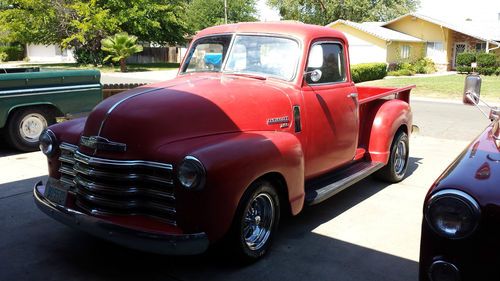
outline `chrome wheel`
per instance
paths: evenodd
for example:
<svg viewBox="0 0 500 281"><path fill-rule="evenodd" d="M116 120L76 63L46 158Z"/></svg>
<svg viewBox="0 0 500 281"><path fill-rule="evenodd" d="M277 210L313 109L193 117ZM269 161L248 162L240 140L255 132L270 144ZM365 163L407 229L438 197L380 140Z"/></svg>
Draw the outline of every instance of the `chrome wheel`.
<svg viewBox="0 0 500 281"><path fill-rule="evenodd" d="M396 149L394 156L394 170L395 174L399 176L403 174L405 170L407 158L407 149L406 144L401 138L397 144Z"/></svg>
<svg viewBox="0 0 500 281"><path fill-rule="evenodd" d="M38 142L38 139L41 133L48 125L47 120L41 114L37 113L31 113L24 116L19 124L19 131L21 138L25 141L30 143L34 143Z"/></svg>
<svg viewBox="0 0 500 281"><path fill-rule="evenodd" d="M273 200L269 194L265 193L261 193L255 196L245 211L243 219L242 230L243 239L248 248L253 251L260 250L266 243L269 239L274 224L275 214L275 206Z"/></svg>

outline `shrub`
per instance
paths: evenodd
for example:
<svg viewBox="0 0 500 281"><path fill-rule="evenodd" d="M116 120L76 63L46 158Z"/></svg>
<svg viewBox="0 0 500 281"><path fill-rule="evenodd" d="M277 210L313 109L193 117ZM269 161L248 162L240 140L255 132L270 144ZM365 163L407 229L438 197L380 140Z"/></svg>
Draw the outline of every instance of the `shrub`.
<svg viewBox="0 0 500 281"><path fill-rule="evenodd" d="M456 60L457 66L465 66L470 67L471 65L471 63L476 62L476 53L468 52L458 53Z"/></svg>
<svg viewBox="0 0 500 281"><path fill-rule="evenodd" d="M495 54L491 53L479 53L476 56L476 60L479 68L480 67L494 67L496 64L496 58Z"/></svg>
<svg viewBox="0 0 500 281"><path fill-rule="evenodd" d="M109 55L103 60L106 61L111 60L111 61L120 63L120 68L121 72L127 72L126 59L136 53L143 52L143 47L137 43L138 37L125 32L121 32L114 35L101 40L101 49L109 53Z"/></svg>
<svg viewBox="0 0 500 281"><path fill-rule="evenodd" d="M0 62L6 61L8 55L4 52L0 52Z"/></svg>
<svg viewBox="0 0 500 281"><path fill-rule="evenodd" d="M384 78L387 74L387 67L386 63L367 63L363 64L359 64L351 66L351 72L352 80L356 83L367 81L376 80Z"/></svg>
<svg viewBox="0 0 500 281"><path fill-rule="evenodd" d="M96 66L102 64L105 56L104 52L100 50L96 51L90 50L86 48L77 48L74 53L75 59L78 64L92 64Z"/></svg>
<svg viewBox="0 0 500 281"><path fill-rule="evenodd" d="M477 71L479 74L484 75L493 75L496 71L496 67L484 67L478 66Z"/></svg>
<svg viewBox="0 0 500 281"><path fill-rule="evenodd" d="M401 69L409 70L413 70L413 65L409 62L404 62L399 64L399 69L396 70L403 70Z"/></svg>
<svg viewBox="0 0 500 281"><path fill-rule="evenodd" d="M458 65L456 68L456 70L460 73L471 73L472 71L472 69L470 65L468 66L462 66Z"/></svg>
<svg viewBox="0 0 500 281"><path fill-rule="evenodd" d="M18 45L13 45L15 46L0 46L0 52L7 54L6 61L18 61L23 60L24 56L24 50L22 46Z"/></svg>
<svg viewBox="0 0 500 281"><path fill-rule="evenodd" d="M413 64L412 69L414 72L423 74L427 74L436 72L436 69L435 64L431 59L427 58L423 58L418 60Z"/></svg>
<svg viewBox="0 0 500 281"><path fill-rule="evenodd" d="M415 72L410 69L398 69L400 70L392 71L388 72L387 75L390 76L411 76L415 74Z"/></svg>
<svg viewBox="0 0 500 281"><path fill-rule="evenodd" d="M496 75L499 76L500 76L500 67L498 67L495 72Z"/></svg>

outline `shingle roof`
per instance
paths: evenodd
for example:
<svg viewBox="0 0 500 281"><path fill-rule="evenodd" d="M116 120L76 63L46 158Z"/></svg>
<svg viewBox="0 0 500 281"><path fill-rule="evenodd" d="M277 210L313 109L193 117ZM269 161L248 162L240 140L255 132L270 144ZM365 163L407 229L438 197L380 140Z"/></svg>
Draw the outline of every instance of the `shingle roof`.
<svg viewBox="0 0 500 281"><path fill-rule="evenodd" d="M500 41L500 22L475 22L471 21L455 22L447 22L440 20L418 13L409 13L392 20L384 24L383 26L386 26L403 18L410 16L418 18L447 28L466 35L479 39L483 41L488 41L492 43L499 44L492 41Z"/></svg>
<svg viewBox="0 0 500 281"><path fill-rule="evenodd" d="M375 22L356 23L351 21L345 20L338 20L327 25L327 27L331 27L338 23L341 23L352 27L372 35L383 40L388 41L416 42L424 42L420 39L412 36L396 31L380 26L380 25L385 23Z"/></svg>

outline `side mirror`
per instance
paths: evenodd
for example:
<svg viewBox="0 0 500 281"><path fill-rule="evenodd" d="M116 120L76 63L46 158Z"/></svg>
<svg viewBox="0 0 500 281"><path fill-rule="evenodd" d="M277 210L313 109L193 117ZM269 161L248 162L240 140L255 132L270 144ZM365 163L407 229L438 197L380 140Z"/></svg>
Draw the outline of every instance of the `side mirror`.
<svg viewBox="0 0 500 281"><path fill-rule="evenodd" d="M307 74L305 75L309 75L311 81L315 83L319 81L321 79L322 75L322 71L318 69L313 70L305 73Z"/></svg>
<svg viewBox="0 0 500 281"><path fill-rule="evenodd" d="M467 105L477 105L479 102L481 86L481 79L479 75L475 74L469 74L471 75L467 75L465 79L465 83L463 95L463 103Z"/></svg>
<svg viewBox="0 0 500 281"><path fill-rule="evenodd" d="M323 72L320 71L322 70L316 69L312 71L311 70L310 76L311 74L311 81L315 82L314 83L318 82L321 78L322 75L323 77Z"/></svg>

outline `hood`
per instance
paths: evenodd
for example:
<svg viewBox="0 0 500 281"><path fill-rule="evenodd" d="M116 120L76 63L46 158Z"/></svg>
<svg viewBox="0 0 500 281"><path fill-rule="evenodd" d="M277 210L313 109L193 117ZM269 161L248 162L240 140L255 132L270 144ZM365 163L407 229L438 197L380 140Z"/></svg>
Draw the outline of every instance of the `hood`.
<svg viewBox="0 0 500 281"><path fill-rule="evenodd" d="M291 102L286 93L287 89L275 82L251 78L228 75L188 75L179 78L161 83L143 86L109 98L100 103L89 116L85 125L83 136L99 136L114 142L127 144L127 158L134 154L140 155L146 150L151 151L163 145L180 140L210 135L257 130L275 130L280 129L280 123L268 124L269 119L286 117L291 120ZM85 151L85 147L81 147L81 151Z"/></svg>

